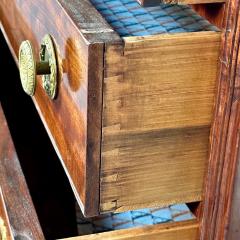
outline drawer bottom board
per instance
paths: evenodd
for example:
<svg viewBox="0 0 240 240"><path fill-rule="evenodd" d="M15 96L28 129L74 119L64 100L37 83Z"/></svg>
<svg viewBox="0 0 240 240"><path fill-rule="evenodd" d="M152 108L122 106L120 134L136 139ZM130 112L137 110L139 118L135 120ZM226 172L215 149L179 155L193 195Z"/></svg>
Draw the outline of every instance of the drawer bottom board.
<svg viewBox="0 0 240 240"><path fill-rule="evenodd" d="M186 221L179 223L172 223L160 224L152 226L122 230L111 231L102 233L88 235L70 238L67 239L70 240L121 240L144 240L148 239L155 240L195 240L199 239L199 224L196 220Z"/></svg>

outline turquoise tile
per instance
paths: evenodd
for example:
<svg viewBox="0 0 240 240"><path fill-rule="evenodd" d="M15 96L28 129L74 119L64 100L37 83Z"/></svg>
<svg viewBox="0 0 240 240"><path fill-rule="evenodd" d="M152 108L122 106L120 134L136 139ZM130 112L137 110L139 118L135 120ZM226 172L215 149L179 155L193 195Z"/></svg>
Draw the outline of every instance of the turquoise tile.
<svg viewBox="0 0 240 240"><path fill-rule="evenodd" d="M194 219L196 218L190 213L185 213L187 214L180 215L173 218L173 219L175 222L184 221Z"/></svg>
<svg viewBox="0 0 240 240"><path fill-rule="evenodd" d="M152 209L152 216L155 217L160 217L162 218L171 220L172 218L171 212L169 208L164 208L160 209L155 209L157 210Z"/></svg>
<svg viewBox="0 0 240 240"><path fill-rule="evenodd" d="M134 224L150 225L153 225L153 219L151 215L145 215L147 216L138 217L133 219Z"/></svg>

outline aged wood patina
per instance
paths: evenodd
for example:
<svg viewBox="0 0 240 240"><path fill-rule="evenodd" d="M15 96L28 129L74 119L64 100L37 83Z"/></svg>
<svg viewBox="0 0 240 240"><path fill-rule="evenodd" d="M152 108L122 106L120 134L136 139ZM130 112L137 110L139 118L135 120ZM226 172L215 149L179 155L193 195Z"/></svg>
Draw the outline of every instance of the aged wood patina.
<svg viewBox="0 0 240 240"><path fill-rule="evenodd" d="M56 100L50 101L38 83L34 99L35 104L67 173L78 200L86 216L95 215L105 211L120 211L149 206L169 204L178 201L201 201L201 205L191 204L199 220L182 223L117 231L80 237L74 239L147 239L150 235L152 239L199 239L199 227L201 240L240 239L238 228L239 220L238 204L239 198L239 80L239 18L240 4L239 0L228 1L225 5L221 4L192 6L199 13L222 30L220 67L217 66L220 33L212 32L171 34L145 37L120 37L88 1L64 0L45 2L41 0L32 2L1 0L0 5L0 19L5 35L16 61L19 46L23 40L28 39L33 43L34 51L38 52L42 37L49 32L57 42L58 60L60 68L59 91ZM31 223L28 218L24 223L30 225L41 240L42 235L36 215L31 213ZM0 138L1 146L14 150L8 134L7 138ZM1 181L7 210L11 202ZM209 130L212 123L210 142L209 163L207 162ZM15 213L13 207L7 214L11 220ZM0 125L0 134L8 132L4 125ZM215 113L212 121L212 110L215 94ZM184 108L186 101L189 111L177 111ZM217 67L221 73L215 82ZM162 106L157 100L167 98ZM3 207L0 215L7 217ZM205 194L202 188L205 175ZM0 151L5 157L9 152ZM157 82L160 74L162 83ZM185 82L192 78L196 80L191 82ZM12 167L20 166L14 162ZM148 93L149 83L152 89ZM4 120L0 113L0 121ZM180 93L173 90L181 89ZM169 188L175 189L170 193Z"/></svg>
<svg viewBox="0 0 240 240"><path fill-rule="evenodd" d="M41 40L45 34L50 34L55 42L59 72L58 93L55 100L50 100L41 85L37 83L33 100L68 176L77 199L85 215L90 216L109 211L122 211L146 207L163 206L180 202L202 201L203 182L207 164L209 130L211 125L216 79L220 38L220 32L210 25L207 31L201 29L195 32L189 32L183 28L180 33L165 32L151 36L130 36L120 37L93 6L89 1L63 0L47 2L42 0L30 2L2 0L0 6L2 28L17 62L18 49L22 41L27 39L31 41L35 54L39 52Z"/></svg>

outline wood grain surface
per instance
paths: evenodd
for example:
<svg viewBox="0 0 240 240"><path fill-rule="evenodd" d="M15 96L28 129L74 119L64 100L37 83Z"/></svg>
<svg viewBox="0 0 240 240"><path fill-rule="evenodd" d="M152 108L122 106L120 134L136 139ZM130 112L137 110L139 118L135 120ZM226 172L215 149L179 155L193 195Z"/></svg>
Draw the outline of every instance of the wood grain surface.
<svg viewBox="0 0 240 240"><path fill-rule="evenodd" d="M23 173L21 169L17 155L12 141L2 109L0 104L0 172L0 183L4 198L7 212L11 226L11 229L14 237L20 239L44 239L44 238L36 213L33 205Z"/></svg>
<svg viewBox="0 0 240 240"><path fill-rule="evenodd" d="M197 33L171 34L165 34L149 37L132 37L124 38L125 43L124 48L124 57L120 58L121 65L116 71L123 69L123 74L109 79L105 79L104 100L104 127L107 126L119 125L120 132L132 132L193 127L210 125L212 118L213 102L215 90L220 38L220 33L212 32L201 32ZM108 63L110 68L116 63ZM109 58L112 58L111 51Z"/></svg>
<svg viewBox="0 0 240 240"><path fill-rule="evenodd" d="M1 22L13 54L17 61L17 56L20 43L25 39L29 39L33 44L36 57L39 50L41 40L46 33L51 34L55 41L58 55L59 72L58 93L57 98L52 102L44 92L39 77L34 99L33 100L49 134L53 144L66 171L75 193L77 199L85 215L97 215L99 204L99 173L100 159L102 92L101 88L103 69L103 41L115 40L119 38L108 25L88 1L24 1L10 1L4 0L0 2Z"/></svg>
<svg viewBox="0 0 240 240"><path fill-rule="evenodd" d="M190 221L175 223L160 224L153 226L123 230L119 230L108 232L96 234L82 236L65 239L68 240L98 240L102 239L107 240L144 240L148 239L155 240L199 240L198 234L198 230L199 226L195 220Z"/></svg>
<svg viewBox="0 0 240 240"><path fill-rule="evenodd" d="M240 237L239 229L240 215L240 210L239 206L240 198L240 173L240 157L238 152L236 161L236 169L235 174L233 177L234 181L233 186L233 193L231 197L231 203L229 215L228 226L227 238L228 240L232 240L239 239ZM238 150L239 153L239 136L237 140L238 142L237 144ZM239 106L238 108L238 116L240 115ZM235 141L233 144L236 143ZM236 142L236 137L235 140Z"/></svg>
<svg viewBox="0 0 240 240"><path fill-rule="evenodd" d="M59 85L57 98L52 102L47 96L38 81L34 102L69 178L71 184L81 208L86 216L98 215L99 211L123 210L188 201L199 201L202 197L202 187L207 157L209 129L211 124L220 37L220 32L207 32L176 34L168 34L146 37L132 37L121 39L117 35L87 0L56 1L12 1L2 0L0 4L1 22L12 51L16 56L21 40L30 39L37 54L43 36L48 33L54 37L58 54L59 74ZM135 192L130 197L128 193L133 188ZM178 186L171 190L171 186Z"/></svg>
<svg viewBox="0 0 240 240"><path fill-rule="evenodd" d="M202 186L207 164L208 146L209 127L203 128L196 128L156 131L149 133L125 134L119 135L105 136L105 142L102 162L101 185L101 211L126 211L132 209L139 209L148 207L167 206L175 203L199 201L202 199Z"/></svg>
<svg viewBox="0 0 240 240"><path fill-rule="evenodd" d="M226 4L220 3L215 3L213 4L201 4L191 5L192 8L199 14L213 24L221 29L222 29L222 27L224 16L224 12Z"/></svg>
<svg viewBox="0 0 240 240"><path fill-rule="evenodd" d="M213 103L215 90L220 37L220 33L212 32L203 32L188 34L172 34L147 37L134 37L124 38L125 43L124 48L120 45L109 45L105 53L105 64L107 68L105 72L103 102L103 129L101 173L101 185L100 206L102 211L118 211L183 202L198 201L202 199L202 193L203 179L207 163L209 129L212 121Z"/></svg>
<svg viewBox="0 0 240 240"><path fill-rule="evenodd" d="M239 15L240 7L240 0L233 0L226 3L223 25L223 33L222 37L220 61L221 63L220 67L214 118L213 126L210 137L210 144L211 142L208 174L206 180L206 190L203 205L203 214L201 226L201 240L207 239L222 240L229 239L234 240L240 238L239 225L239 213L235 208L239 209L239 202L235 206L236 196L239 192L239 189L234 191L234 180L236 179L236 187L238 183L236 174L238 174L237 170L239 162L239 128L240 124L239 113L240 111L239 106L239 92L240 76L239 78L240 62L239 46L240 36L240 19ZM232 203L232 197L234 200Z"/></svg>

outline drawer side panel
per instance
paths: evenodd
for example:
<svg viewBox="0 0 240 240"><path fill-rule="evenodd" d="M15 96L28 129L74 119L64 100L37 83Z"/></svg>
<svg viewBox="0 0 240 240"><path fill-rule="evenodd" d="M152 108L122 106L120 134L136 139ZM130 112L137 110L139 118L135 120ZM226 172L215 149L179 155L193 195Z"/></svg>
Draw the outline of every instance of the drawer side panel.
<svg viewBox="0 0 240 240"><path fill-rule="evenodd" d="M108 46L106 53L106 63L107 69L104 80L102 157L101 170L101 188L100 203L101 211L123 211L131 209L166 205L181 202L201 201L202 197L202 190L208 155L208 142L213 110L220 37L220 33L210 32L200 32L202 33L172 34L149 37L125 38L125 46ZM118 71L121 67L123 72Z"/></svg>

